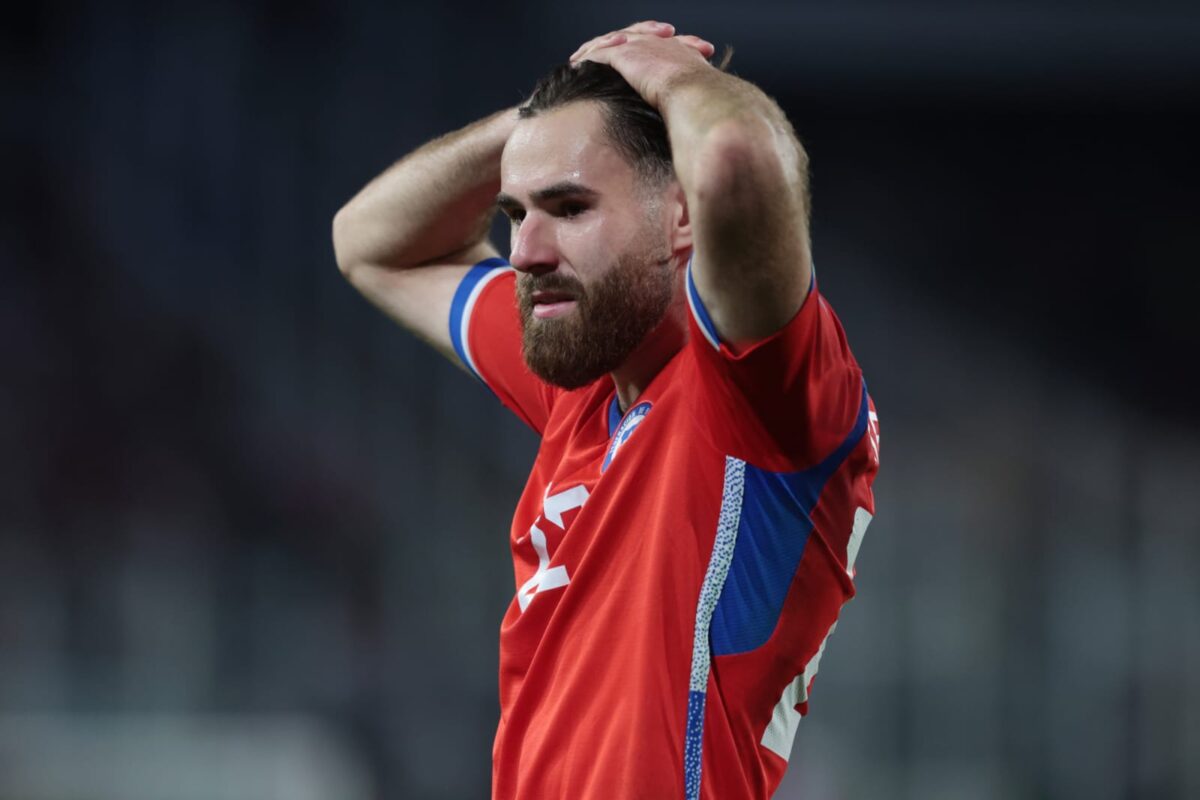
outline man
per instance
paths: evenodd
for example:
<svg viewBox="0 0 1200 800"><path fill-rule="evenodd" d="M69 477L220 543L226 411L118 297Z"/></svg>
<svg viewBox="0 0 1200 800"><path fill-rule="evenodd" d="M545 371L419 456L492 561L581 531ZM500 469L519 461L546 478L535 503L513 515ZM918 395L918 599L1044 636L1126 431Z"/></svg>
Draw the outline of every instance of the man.
<svg viewBox="0 0 1200 800"><path fill-rule="evenodd" d="M831 307L817 294L810 260L806 156L780 109L757 88L708 64L714 46L658 22L643 22L588 42L538 85L529 101L427 144L382 174L339 212L333 224L341 271L370 300L478 378L543 439L514 519L511 536L516 592L501 629L501 717L494 744L493 797L507 799L766 798L778 787L821 652L842 604L853 595L854 557L874 508L870 485L878 465L878 428L865 384ZM485 238L496 205L512 220L510 267Z"/></svg>

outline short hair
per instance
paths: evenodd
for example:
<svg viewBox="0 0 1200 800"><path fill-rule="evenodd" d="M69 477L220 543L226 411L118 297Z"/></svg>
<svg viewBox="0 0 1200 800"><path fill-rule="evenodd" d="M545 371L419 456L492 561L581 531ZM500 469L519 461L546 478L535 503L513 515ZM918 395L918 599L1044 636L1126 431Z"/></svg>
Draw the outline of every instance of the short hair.
<svg viewBox="0 0 1200 800"><path fill-rule="evenodd" d="M612 66L584 60L576 66L562 64L540 79L528 99L519 109L519 117L523 119L579 101L593 101L601 104L604 122L604 132L615 147L642 177L652 183L663 183L674 176L671 148L665 123L660 113L640 96Z"/></svg>

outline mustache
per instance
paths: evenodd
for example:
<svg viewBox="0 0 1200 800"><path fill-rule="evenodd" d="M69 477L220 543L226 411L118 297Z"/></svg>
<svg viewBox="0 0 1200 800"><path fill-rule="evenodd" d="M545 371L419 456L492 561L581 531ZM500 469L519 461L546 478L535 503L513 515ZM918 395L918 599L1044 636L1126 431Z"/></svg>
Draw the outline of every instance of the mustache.
<svg viewBox="0 0 1200 800"><path fill-rule="evenodd" d="M535 292L564 292L581 299L587 292L581 281L572 277L555 273L547 273L542 275L533 275L529 274L522 276L518 282L518 293L523 300L528 300Z"/></svg>

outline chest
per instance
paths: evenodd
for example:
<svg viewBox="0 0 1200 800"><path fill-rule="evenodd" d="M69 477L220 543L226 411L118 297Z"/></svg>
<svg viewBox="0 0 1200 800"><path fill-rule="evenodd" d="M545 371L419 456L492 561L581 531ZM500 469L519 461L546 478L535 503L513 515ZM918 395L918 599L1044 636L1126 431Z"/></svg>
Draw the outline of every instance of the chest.
<svg viewBox="0 0 1200 800"><path fill-rule="evenodd" d="M517 604L523 612L539 594L566 588L584 571L613 575L633 563L651 561L651 552L675 547L692 526L696 498L705 494L709 477L719 481L721 475L705 476L707 462L718 468L722 459L714 453L710 458L684 393L667 393L641 399L623 415L614 408L611 396L549 426L513 520L510 540L517 588Z"/></svg>

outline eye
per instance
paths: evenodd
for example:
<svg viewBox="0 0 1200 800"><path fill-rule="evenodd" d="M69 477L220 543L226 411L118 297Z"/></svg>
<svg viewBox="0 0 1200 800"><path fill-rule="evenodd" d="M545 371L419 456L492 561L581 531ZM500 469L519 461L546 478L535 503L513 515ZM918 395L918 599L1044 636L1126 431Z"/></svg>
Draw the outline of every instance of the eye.
<svg viewBox="0 0 1200 800"><path fill-rule="evenodd" d="M566 201L560 207L560 215L569 219L577 216L588 210L588 206L584 203L576 201Z"/></svg>
<svg viewBox="0 0 1200 800"><path fill-rule="evenodd" d="M522 209L515 209L509 209L504 212L509 219L512 225L518 226L525 216L525 211Z"/></svg>

